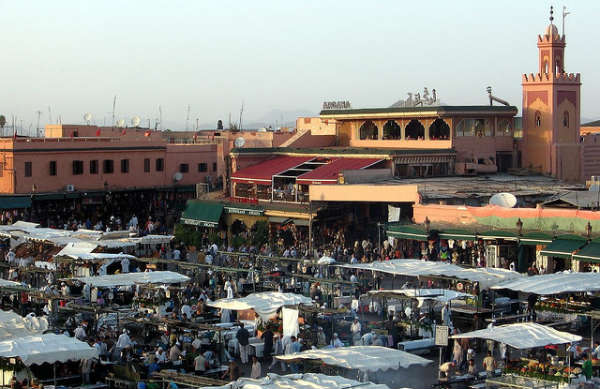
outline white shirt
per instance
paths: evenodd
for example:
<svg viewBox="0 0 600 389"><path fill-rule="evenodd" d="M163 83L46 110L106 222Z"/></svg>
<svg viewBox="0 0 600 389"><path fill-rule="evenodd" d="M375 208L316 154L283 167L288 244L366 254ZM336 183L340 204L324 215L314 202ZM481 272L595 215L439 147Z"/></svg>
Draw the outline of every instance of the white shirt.
<svg viewBox="0 0 600 389"><path fill-rule="evenodd" d="M86 339L86 333L83 327L80 326L76 328L74 332L74 337L82 341Z"/></svg>
<svg viewBox="0 0 600 389"><path fill-rule="evenodd" d="M117 348L122 349L128 347L132 345L132 343L128 335L129 334L123 333L119 336L116 346Z"/></svg>
<svg viewBox="0 0 600 389"><path fill-rule="evenodd" d="M185 314L188 319L191 318L191 308L188 304L184 304L181 308L181 312L183 316Z"/></svg>
<svg viewBox="0 0 600 389"><path fill-rule="evenodd" d="M130 262L128 258L123 258L121 261L122 273L129 273L129 270Z"/></svg>
<svg viewBox="0 0 600 389"><path fill-rule="evenodd" d="M361 326L360 322L356 321L358 322L353 322L351 326L351 332L354 334L359 333L360 335L361 330Z"/></svg>
<svg viewBox="0 0 600 389"><path fill-rule="evenodd" d="M173 259L176 260L180 260L181 258L181 254L180 250L176 249L174 250L173 251Z"/></svg>
<svg viewBox="0 0 600 389"><path fill-rule="evenodd" d="M335 348L343 347L344 345L339 338L340 337L334 337L332 340L332 346Z"/></svg>
<svg viewBox="0 0 600 389"><path fill-rule="evenodd" d="M227 298L230 299L234 298L234 295L233 290L230 284L226 289L227 294Z"/></svg>

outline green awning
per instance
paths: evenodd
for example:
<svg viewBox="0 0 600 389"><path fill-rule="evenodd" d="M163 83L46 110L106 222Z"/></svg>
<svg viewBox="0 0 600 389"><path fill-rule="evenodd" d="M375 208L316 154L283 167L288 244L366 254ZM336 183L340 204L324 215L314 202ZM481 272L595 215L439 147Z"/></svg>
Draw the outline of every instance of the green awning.
<svg viewBox="0 0 600 389"><path fill-rule="evenodd" d="M573 259L580 260L580 261L589 262L600 263L600 242L596 241L592 241L576 253L573 255Z"/></svg>
<svg viewBox="0 0 600 389"><path fill-rule="evenodd" d="M81 193L77 192L70 192L72 193L67 193L65 194L65 198L70 199L74 199L79 198L81 197Z"/></svg>
<svg viewBox="0 0 600 389"><path fill-rule="evenodd" d="M37 194L33 196L33 200L63 200L65 197L63 193L47 193L45 194Z"/></svg>
<svg viewBox="0 0 600 389"><path fill-rule="evenodd" d="M511 240L515 240L519 239L517 233L511 231L493 230L491 231L484 232L482 233L478 233L477 236L479 239L488 240L502 239Z"/></svg>
<svg viewBox="0 0 600 389"><path fill-rule="evenodd" d="M31 208L31 198L28 196L0 196L0 209L16 209Z"/></svg>
<svg viewBox="0 0 600 389"><path fill-rule="evenodd" d="M388 230L386 231L388 236L394 237L402 239L409 239L421 241L427 241L429 234L426 230L417 226L399 225L394 226L390 226Z"/></svg>
<svg viewBox="0 0 600 389"><path fill-rule="evenodd" d="M551 243L547 245L544 249L540 251L540 255L551 257L566 258L570 258L574 251L579 249L585 245L586 240L582 238L576 239L556 239Z"/></svg>
<svg viewBox="0 0 600 389"><path fill-rule="evenodd" d="M209 202L189 201L181 217L181 222L185 224L197 226L214 228L218 226L220 218L223 212L223 204L219 203Z"/></svg>
<svg viewBox="0 0 600 389"><path fill-rule="evenodd" d="M477 239L476 234L472 231L456 229L449 229L437 232L440 239L453 240L467 240L474 241Z"/></svg>
<svg viewBox="0 0 600 389"><path fill-rule="evenodd" d="M188 185L184 186L180 186L176 187L176 191L179 192L191 192L195 193L196 192L196 188L195 185Z"/></svg>
<svg viewBox="0 0 600 389"><path fill-rule="evenodd" d="M247 204L243 204L228 204L224 205L225 212L228 214L238 214L245 215L260 216L264 215L264 208L260 206L256 205Z"/></svg>
<svg viewBox="0 0 600 389"><path fill-rule="evenodd" d="M551 243L553 239L552 235L541 232L528 232L530 233L525 233L521 236L519 240L521 245L533 245L531 246L540 245L545 245Z"/></svg>

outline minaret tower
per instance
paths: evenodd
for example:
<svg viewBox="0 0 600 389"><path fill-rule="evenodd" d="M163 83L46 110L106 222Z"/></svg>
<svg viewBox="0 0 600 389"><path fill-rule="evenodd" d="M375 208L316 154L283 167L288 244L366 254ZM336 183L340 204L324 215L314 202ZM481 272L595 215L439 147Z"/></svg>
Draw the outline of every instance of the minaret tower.
<svg viewBox="0 0 600 389"><path fill-rule="evenodd" d="M565 44L564 25L562 37L553 22L553 8L550 9L550 22L543 35L538 36L539 65L537 73L526 74L522 75L523 99L523 130L524 142L522 152L523 166L566 181L581 181L580 113L580 74L567 73L565 69ZM567 12L563 11L563 23Z"/></svg>

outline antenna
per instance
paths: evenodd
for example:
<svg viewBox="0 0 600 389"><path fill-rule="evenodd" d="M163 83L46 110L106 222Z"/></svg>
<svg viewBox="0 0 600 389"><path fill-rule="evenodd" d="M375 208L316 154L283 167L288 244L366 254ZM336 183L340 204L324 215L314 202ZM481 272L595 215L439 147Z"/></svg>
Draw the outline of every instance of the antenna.
<svg viewBox="0 0 600 389"><path fill-rule="evenodd" d="M48 106L48 107L49 123L52 124L52 119L51 106Z"/></svg>
<svg viewBox="0 0 600 389"><path fill-rule="evenodd" d="M112 115L112 126L116 125L115 124L115 114L116 104L117 96L115 95L113 100Z"/></svg>
<svg viewBox="0 0 600 389"><path fill-rule="evenodd" d="M163 122L162 111L161 105L158 106L159 114L159 123L161 131L163 129L162 122Z"/></svg>
<svg viewBox="0 0 600 389"><path fill-rule="evenodd" d="M190 112L190 106L188 103L187 109L186 124L185 129L187 132L189 128Z"/></svg>
<svg viewBox="0 0 600 389"><path fill-rule="evenodd" d="M566 16L570 14L570 12L567 12L567 7L565 6L563 6L562 19L562 35L564 38L565 34L565 22Z"/></svg>
<svg viewBox="0 0 600 389"><path fill-rule="evenodd" d="M41 110L37 110L36 112L37 116L37 123L36 132L36 136L41 136L40 129L40 119L42 112Z"/></svg>
<svg viewBox="0 0 600 389"><path fill-rule="evenodd" d="M242 103L240 111L239 126L238 130L241 131L242 131L242 119L244 107L244 103L242 100Z"/></svg>

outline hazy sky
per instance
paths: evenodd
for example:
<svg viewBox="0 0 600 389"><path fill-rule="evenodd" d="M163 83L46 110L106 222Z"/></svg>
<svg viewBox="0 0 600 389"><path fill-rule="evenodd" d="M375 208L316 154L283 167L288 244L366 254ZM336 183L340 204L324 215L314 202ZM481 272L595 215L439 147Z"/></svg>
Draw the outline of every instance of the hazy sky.
<svg viewBox="0 0 600 389"><path fill-rule="evenodd" d="M55 121L60 113L63 123L80 123L84 112L92 112L97 123L110 122L113 96L117 95L117 116L126 119L138 114L144 121L158 117L158 106L162 105L164 121L184 127L187 105L191 105L191 122L214 123L218 119L226 120L230 111L237 118L242 100L245 104L244 121L258 119L275 109L286 111L307 110L317 113L323 100L350 100L355 108L386 106L425 86L436 89L445 104L486 104L485 86L492 85L495 94L521 107L521 74L537 71L537 37L548 25L549 5L555 5L555 23L561 28L562 3L516 0L492 1L374 1L274 0L196 1L86 1L16 1L0 0L2 92L0 96L0 113L18 116L26 128L36 121L35 110L42 110L41 123L47 123L49 104ZM598 19L600 8L598 0L564 2L572 13L567 19L566 71L582 73L582 118L600 119L600 60Z"/></svg>

